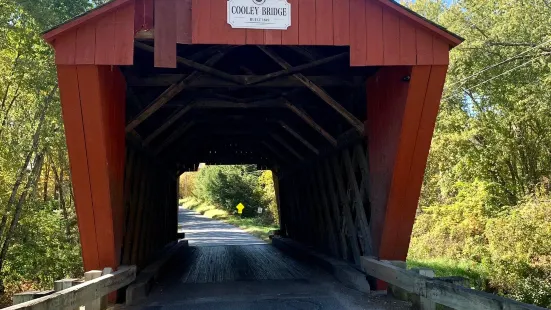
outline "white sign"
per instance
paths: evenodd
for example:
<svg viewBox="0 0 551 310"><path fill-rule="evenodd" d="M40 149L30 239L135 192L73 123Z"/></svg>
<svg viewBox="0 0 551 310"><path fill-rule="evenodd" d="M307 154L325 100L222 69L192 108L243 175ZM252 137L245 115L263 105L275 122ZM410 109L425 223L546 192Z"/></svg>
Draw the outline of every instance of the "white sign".
<svg viewBox="0 0 551 310"><path fill-rule="evenodd" d="M291 25L291 5L285 0L228 0L227 4L228 16L228 23L234 28L257 29L262 29L285 30Z"/></svg>

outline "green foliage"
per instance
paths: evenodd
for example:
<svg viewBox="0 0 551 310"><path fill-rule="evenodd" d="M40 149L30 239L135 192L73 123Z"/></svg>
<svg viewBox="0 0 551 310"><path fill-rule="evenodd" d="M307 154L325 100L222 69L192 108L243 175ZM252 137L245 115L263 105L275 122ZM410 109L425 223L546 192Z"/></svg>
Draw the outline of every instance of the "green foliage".
<svg viewBox="0 0 551 310"><path fill-rule="evenodd" d="M266 207L262 198L262 194L257 185L260 172L256 170L256 166L251 165L233 166L227 166L222 165L218 166L208 166L200 170L196 177L194 188L194 195L201 200L213 203L219 206L230 213L236 212L236 206L240 203L244 204L243 216L248 217L256 216L258 207Z"/></svg>
<svg viewBox="0 0 551 310"><path fill-rule="evenodd" d="M465 38L465 42L453 50L443 97L427 166L418 213L410 246L409 259L417 263L435 264L451 272L453 263L477 267L468 269L485 281L475 281L478 288L494 291L527 302L551 307L551 259L549 214L551 207L546 197L550 197L551 159L551 131L546 124L551 123L551 19L551 3L546 0L524 1L498 0L493 1L475 0L412 0L403 2L414 10Z"/></svg>
<svg viewBox="0 0 551 310"><path fill-rule="evenodd" d="M454 203L450 205L437 205L425 208L417 217L412 237L408 259L415 262L433 267L440 265L439 269L448 269L447 275L464 275L451 268L455 265L469 266L472 271L468 277L477 288L499 293L522 301L548 307L551 306L551 224L551 201L548 196L544 198L530 198L513 207L509 207L500 212L490 212L484 207L488 205L488 199L483 183L478 183L479 188L468 187L461 190ZM442 267L442 261L452 262Z"/></svg>

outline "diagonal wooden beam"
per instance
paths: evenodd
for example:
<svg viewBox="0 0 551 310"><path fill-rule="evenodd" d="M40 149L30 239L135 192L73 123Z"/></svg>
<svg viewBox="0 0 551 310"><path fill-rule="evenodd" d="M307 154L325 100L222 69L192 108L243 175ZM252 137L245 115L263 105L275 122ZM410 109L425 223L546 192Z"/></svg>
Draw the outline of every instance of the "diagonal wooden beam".
<svg viewBox="0 0 551 310"><path fill-rule="evenodd" d="M305 158L301 155L292 147L283 139L278 135L276 134L271 134L270 136L276 141L280 144L291 153L301 161L305 160L303 159Z"/></svg>
<svg viewBox="0 0 551 310"><path fill-rule="evenodd" d="M319 155L319 150L311 144L298 133L294 130L288 125L283 121L279 121L278 123L289 133L302 143L309 149L317 155Z"/></svg>
<svg viewBox="0 0 551 310"><path fill-rule="evenodd" d="M183 134L191 127L196 123L192 121L184 125L177 130L172 133L167 139L163 141L159 147L154 151L155 155L157 155L161 153L165 148L171 144Z"/></svg>
<svg viewBox="0 0 551 310"><path fill-rule="evenodd" d="M250 85L262 83L279 77L287 76L309 69L323 65L348 56L350 54L347 52L332 56L318 60L305 64L293 67L290 66L280 71L275 72L268 74L252 79L246 81L245 85ZM260 49L264 48L259 46Z"/></svg>
<svg viewBox="0 0 551 310"><path fill-rule="evenodd" d="M340 114L359 132L363 134L365 129L364 124L351 113L341 105L326 92L321 88L315 84L310 80L300 73L296 73L292 75L302 83L324 101L331 107ZM282 58L278 55L273 52L269 49L263 46L258 46L259 50L260 49L282 67L287 70L294 68Z"/></svg>
<svg viewBox="0 0 551 310"><path fill-rule="evenodd" d="M240 78L224 72L202 64L193 61L179 56L176 57L177 62L181 64L207 74L218 77L218 78L232 82L236 84L244 84L245 82ZM136 41L135 44L136 47L149 52L154 52L154 48L146 44Z"/></svg>
<svg viewBox="0 0 551 310"><path fill-rule="evenodd" d="M135 129L135 128L163 106L171 100L181 92L200 74L199 71L195 71L180 81L172 85L167 89L159 96L143 111L132 121L126 126L126 131L128 132ZM214 65L223 58L226 54L226 52L219 52L206 61L206 65Z"/></svg>
<svg viewBox="0 0 551 310"><path fill-rule="evenodd" d="M194 107L193 103L188 103L185 107L181 109L167 120L151 134L143 141L143 145L146 146L148 145L157 137L175 122L188 112L194 108Z"/></svg>
<svg viewBox="0 0 551 310"><path fill-rule="evenodd" d="M302 119L331 143L331 145L336 146L337 146L337 140L330 134L326 131L319 125L303 110L299 108L294 105L289 101L286 99L283 100L284 105Z"/></svg>
<svg viewBox="0 0 551 310"><path fill-rule="evenodd" d="M283 162L285 163L289 163L289 159L284 157L279 150L274 147L269 143L265 141L261 141L261 145L263 145L267 149L273 154L277 157Z"/></svg>

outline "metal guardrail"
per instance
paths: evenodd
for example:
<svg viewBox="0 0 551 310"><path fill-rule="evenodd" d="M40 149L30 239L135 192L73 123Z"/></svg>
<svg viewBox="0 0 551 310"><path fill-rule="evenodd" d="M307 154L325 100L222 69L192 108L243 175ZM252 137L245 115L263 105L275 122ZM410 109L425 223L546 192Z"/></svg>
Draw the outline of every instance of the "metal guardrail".
<svg viewBox="0 0 551 310"><path fill-rule="evenodd" d="M112 268L107 268L103 271L90 271L85 274L85 282L79 281L75 279L69 279L56 281L55 285L57 292L51 291L49 295L19 303L28 297L24 295L31 295L30 299L36 297L36 292L18 294L20 297L15 296L14 301L16 304L3 310L70 310L79 309L84 306L86 310L103 310L106 306L106 295L128 285L134 281L136 277L136 266L120 266L116 272L111 272Z"/></svg>
<svg viewBox="0 0 551 310"><path fill-rule="evenodd" d="M389 262L379 260L369 257L361 257L361 263L362 267L367 274L409 292L434 302L454 309L463 310L483 309L486 310L541 310L546 309L536 306L522 303L505 298L500 296L471 289L434 278L428 277L403 268L398 267Z"/></svg>

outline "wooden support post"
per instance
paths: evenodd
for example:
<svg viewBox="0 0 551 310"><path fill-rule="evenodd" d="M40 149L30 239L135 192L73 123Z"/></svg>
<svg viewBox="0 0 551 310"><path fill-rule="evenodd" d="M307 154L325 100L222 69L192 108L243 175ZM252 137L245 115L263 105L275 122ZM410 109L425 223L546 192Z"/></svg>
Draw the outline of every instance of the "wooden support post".
<svg viewBox="0 0 551 310"><path fill-rule="evenodd" d="M375 255L382 259L399 260L406 259L429 150L446 74L447 66L415 66L411 67L384 67L367 80L367 91L370 95L367 105L368 110L366 123L367 129L369 156L369 181L371 188L371 227ZM404 77L408 77L408 81L404 82Z"/></svg>
<svg viewBox="0 0 551 310"><path fill-rule="evenodd" d="M58 65L58 75L61 93L61 98L67 142L71 164L71 170L75 191L75 198L85 269L95 269L107 266L117 266L120 262L120 250L122 245L124 220L123 192L125 157L125 134L124 130L126 95L126 87L124 77L117 67L88 65Z"/></svg>
<svg viewBox="0 0 551 310"><path fill-rule="evenodd" d="M323 183L320 174L320 170L323 168L319 162L315 167L312 178L312 182L315 184L316 190L315 195L319 197L321 212L325 220L325 230L327 234L327 239L329 243L329 248L332 254L336 257L341 257L339 241L340 240L340 233L335 225L335 219L339 217L332 217L330 213L330 208L325 187ZM346 242L344 237L342 241Z"/></svg>
<svg viewBox="0 0 551 310"><path fill-rule="evenodd" d="M365 212L365 210L356 179L349 152L347 149L344 149L342 153L343 160L346 172L348 179L349 189L352 191L351 196L352 204L354 207L356 218L356 223L359 227L362 236L364 255L372 255L373 253L371 232L369 226Z"/></svg>
<svg viewBox="0 0 551 310"><path fill-rule="evenodd" d="M350 210L350 202L345 189L343 182L342 174L338 162L337 155L330 159L333 172L331 175L328 164L326 167L326 171L328 175L332 176L336 186L331 187L336 188L339 198L340 209L344 218L344 221L347 233L349 237L349 243L351 247L353 258L355 263L359 266L360 262L360 258L361 254L358 245L358 240L357 229L354 222L352 218L352 214ZM331 176L330 179L331 183Z"/></svg>

